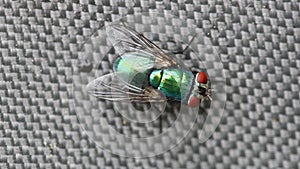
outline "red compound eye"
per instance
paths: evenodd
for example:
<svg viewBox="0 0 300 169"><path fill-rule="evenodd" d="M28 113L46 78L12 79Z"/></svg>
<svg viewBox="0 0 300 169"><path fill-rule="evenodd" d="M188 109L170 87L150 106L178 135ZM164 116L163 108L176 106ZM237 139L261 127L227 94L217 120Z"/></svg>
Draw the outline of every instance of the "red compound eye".
<svg viewBox="0 0 300 169"><path fill-rule="evenodd" d="M195 96L193 96L189 98L188 105L191 107L195 107L199 105L201 101L200 100L200 99Z"/></svg>
<svg viewBox="0 0 300 169"><path fill-rule="evenodd" d="M206 84L207 82L207 77L205 73L203 72L199 72L197 75L197 82L200 83Z"/></svg>

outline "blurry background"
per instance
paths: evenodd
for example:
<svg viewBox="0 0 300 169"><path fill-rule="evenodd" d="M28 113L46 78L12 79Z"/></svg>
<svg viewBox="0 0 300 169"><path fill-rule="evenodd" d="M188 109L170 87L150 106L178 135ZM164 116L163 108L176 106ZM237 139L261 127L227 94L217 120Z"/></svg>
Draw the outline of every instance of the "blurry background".
<svg viewBox="0 0 300 169"><path fill-rule="evenodd" d="M112 1L81 0L77 1L54 1L50 2L24 1L0 1L0 111L0 168L290 168L300 168L300 139L299 77L300 59L300 3L296 1L223 1L202 0L162 1L142 1L122 0ZM197 134L185 140L177 147L161 155L149 158L139 159L123 158L97 147L80 126L74 106L72 93L73 73L78 64L80 46L89 39L94 32L104 25L117 20L122 16L134 16L141 12L150 10L168 12L195 23L212 43L213 48L218 51L226 73L226 89L227 99L222 121L216 131L207 142L199 145ZM116 119L114 124L120 127L121 120ZM89 67L89 62L82 66Z"/></svg>

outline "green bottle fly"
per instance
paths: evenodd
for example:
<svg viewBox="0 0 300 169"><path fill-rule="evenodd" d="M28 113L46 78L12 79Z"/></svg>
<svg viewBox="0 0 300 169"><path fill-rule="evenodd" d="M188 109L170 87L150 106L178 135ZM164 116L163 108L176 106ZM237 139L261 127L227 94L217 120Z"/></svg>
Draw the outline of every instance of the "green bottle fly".
<svg viewBox="0 0 300 169"><path fill-rule="evenodd" d="M97 78L91 82L87 86L89 93L98 98L114 101L159 102L166 101L166 97L169 100L177 100L187 104L191 107L195 107L199 105L201 101L207 98L211 99L211 90L209 87L209 81L206 75L202 70L194 74L190 71L183 69L184 66L179 64L176 59L168 55L152 42L141 34L130 28L123 25L114 24L106 28L107 29L109 40L114 46L115 51L119 56L113 64L113 68L114 72Z"/></svg>
<svg viewBox="0 0 300 169"><path fill-rule="evenodd" d="M191 89L192 83L193 85L194 76L191 72L175 68L158 69L154 69L154 63L147 55L139 53L134 52L130 53L126 53L115 61L114 66L114 70L122 80L130 84L140 88L144 88L150 85L154 88L158 90L170 99L179 100L187 99L187 97Z"/></svg>

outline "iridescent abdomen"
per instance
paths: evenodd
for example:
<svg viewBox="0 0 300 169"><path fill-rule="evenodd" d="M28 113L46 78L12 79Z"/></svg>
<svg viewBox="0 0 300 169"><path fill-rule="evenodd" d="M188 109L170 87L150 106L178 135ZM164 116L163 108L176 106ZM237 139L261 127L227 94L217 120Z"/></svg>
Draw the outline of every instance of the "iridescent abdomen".
<svg viewBox="0 0 300 169"><path fill-rule="evenodd" d="M177 100L182 100L186 99L188 95L193 84L194 75L191 72L179 69L173 68L167 68L167 69L152 71L150 75L150 84L155 87L159 90L167 97ZM160 79L159 83L155 82L154 78L157 77L157 80L160 75Z"/></svg>
<svg viewBox="0 0 300 169"><path fill-rule="evenodd" d="M126 53L119 58L115 61L113 67L114 67L114 71L117 73L119 78L125 82L126 82L137 87L142 88L146 87L148 85L149 87L149 74L151 73L153 66L154 68L154 63L152 59L148 56L142 53L134 52L130 53Z"/></svg>

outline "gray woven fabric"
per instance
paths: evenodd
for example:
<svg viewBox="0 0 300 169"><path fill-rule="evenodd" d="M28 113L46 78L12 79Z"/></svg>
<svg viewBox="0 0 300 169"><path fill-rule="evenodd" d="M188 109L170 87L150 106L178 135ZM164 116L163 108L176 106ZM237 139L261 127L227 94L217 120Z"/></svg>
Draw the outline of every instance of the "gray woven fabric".
<svg viewBox="0 0 300 169"><path fill-rule="evenodd" d="M300 40L300 3L296 1L215 1L139 1L92 1L47 2L25 1L21 2L13 1L0 2L0 55L0 158L0 168L219 168L299 168L300 140L300 100L299 96ZM111 22L119 19L121 15L134 16L139 12L150 10L168 12L195 22L219 53L226 72L226 91L227 99L222 122L210 139L203 144L199 144L197 132L191 133L191 136L175 148L161 155L149 158L136 159L120 157L98 147L81 127L74 104L72 85L79 79L74 78L73 73L78 66L88 67L90 64L78 65L82 44L88 40L97 29ZM121 116L108 114L105 118L120 131L126 132L128 128L123 128ZM138 128L130 126L133 134L153 133L156 129L148 128L140 133ZM111 103L104 101L103 108L112 109ZM108 133L103 136L109 140L112 136Z"/></svg>

